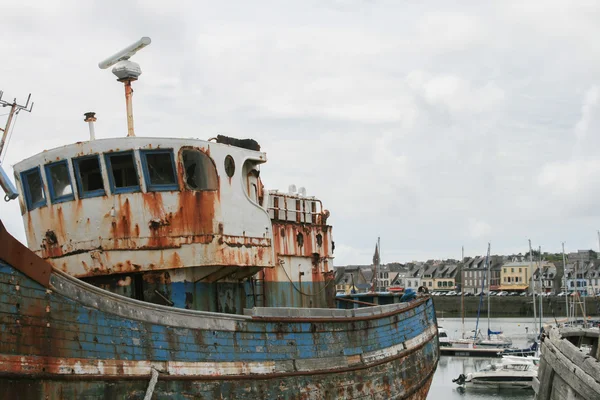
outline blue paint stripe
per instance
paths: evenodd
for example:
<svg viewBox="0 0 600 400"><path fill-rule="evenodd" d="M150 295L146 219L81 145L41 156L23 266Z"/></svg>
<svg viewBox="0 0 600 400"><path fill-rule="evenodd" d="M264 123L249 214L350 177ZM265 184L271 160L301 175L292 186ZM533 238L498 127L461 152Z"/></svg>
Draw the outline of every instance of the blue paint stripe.
<svg viewBox="0 0 600 400"><path fill-rule="evenodd" d="M11 354L23 354L25 350L34 355L50 351L54 356L69 357L165 361L169 360L190 361L244 361L289 360L329 356L354 355L377 350L397 344L421 334L427 326L423 313L432 321L435 317L432 305L423 305L398 316L396 324L391 317L368 321L356 321L351 325L345 322L301 323L282 323L251 321L240 324L242 331L203 331L181 328L175 328L127 319L85 307L57 293L47 294L45 289L0 261L0 328L5 333L0 344L4 352ZM32 330L44 332L37 337L29 336L18 338L19 332ZM16 291L10 277L20 280L21 290ZM39 340L52 344L49 348L41 349ZM45 313L44 304L50 304L50 313ZM20 315L24 310L38 315ZM15 323L16 318L22 319L19 327ZM52 329L45 329L48 321Z"/></svg>

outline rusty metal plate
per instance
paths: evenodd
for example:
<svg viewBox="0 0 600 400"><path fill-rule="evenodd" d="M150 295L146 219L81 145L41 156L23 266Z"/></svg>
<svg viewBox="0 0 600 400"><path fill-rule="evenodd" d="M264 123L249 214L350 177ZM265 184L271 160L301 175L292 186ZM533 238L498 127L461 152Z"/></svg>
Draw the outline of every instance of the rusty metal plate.
<svg viewBox="0 0 600 400"><path fill-rule="evenodd" d="M7 263L45 287L49 287L49 282L52 269L51 265L42 259L13 237L6 229L0 220L0 259Z"/></svg>

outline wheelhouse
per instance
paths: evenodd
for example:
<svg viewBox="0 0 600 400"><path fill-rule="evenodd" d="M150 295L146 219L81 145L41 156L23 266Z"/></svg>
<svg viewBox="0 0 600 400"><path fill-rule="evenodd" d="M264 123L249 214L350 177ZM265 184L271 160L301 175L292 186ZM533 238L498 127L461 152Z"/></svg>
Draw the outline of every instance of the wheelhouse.
<svg viewBox="0 0 600 400"><path fill-rule="evenodd" d="M271 223L258 173L260 164L266 161L265 153L229 145L198 140L127 137L83 142L47 151L23 161L15 166L15 174L21 197L21 206L29 247L64 271L78 277L200 266L249 267L247 273L254 273L260 268L273 266Z"/></svg>

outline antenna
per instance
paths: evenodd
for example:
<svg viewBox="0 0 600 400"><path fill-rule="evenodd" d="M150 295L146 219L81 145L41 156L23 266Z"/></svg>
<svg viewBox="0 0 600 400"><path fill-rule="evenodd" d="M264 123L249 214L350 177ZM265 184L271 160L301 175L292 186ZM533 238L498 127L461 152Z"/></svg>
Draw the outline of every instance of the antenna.
<svg viewBox="0 0 600 400"><path fill-rule="evenodd" d="M133 118L132 101L133 90L130 82L137 80L142 73L140 65L128 60L139 51L151 43L150 37L142 37L141 39L111 56L98 64L99 68L105 69L111 66L115 65L111 72L118 78L117 80L124 83L125 91L128 129L128 136L135 136Z"/></svg>
<svg viewBox="0 0 600 400"><path fill-rule="evenodd" d="M0 140L0 156L1 156L8 136L9 134L13 117L18 115L20 111L31 112L33 107L34 103L30 103L31 94L30 93L24 106L17 103L16 98L12 102L2 101L3 91L0 91L0 106L5 107L11 107L6 124L4 129L0 128L2 132L2 137ZM18 193L13 183L0 165L0 186L4 190L5 194L4 200L8 202L18 197ZM16 116L15 118L15 123L16 125ZM13 132L15 124L13 126Z"/></svg>
<svg viewBox="0 0 600 400"><path fill-rule="evenodd" d="M0 141L0 156L3 150L13 117L23 110L30 113L33 107L34 103L29 104L31 96L30 93L28 97L25 105L19 105L16 100L16 97L11 103L1 99L4 92L0 90L0 106L5 107L11 107L7 121L4 129L0 128L1 131L3 131L2 139Z"/></svg>

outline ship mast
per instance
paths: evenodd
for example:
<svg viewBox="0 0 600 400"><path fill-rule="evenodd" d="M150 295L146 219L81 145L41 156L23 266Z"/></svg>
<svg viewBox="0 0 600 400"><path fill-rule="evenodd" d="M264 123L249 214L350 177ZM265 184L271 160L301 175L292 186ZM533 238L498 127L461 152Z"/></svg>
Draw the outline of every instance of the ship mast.
<svg viewBox="0 0 600 400"><path fill-rule="evenodd" d="M540 287L539 304L539 333L541 336L542 330L543 307L543 299L542 292L543 294L542 281L542 261L541 246L539 246L539 255L538 278Z"/></svg>
<svg viewBox="0 0 600 400"><path fill-rule="evenodd" d="M464 316L465 318L464 307L464 293L465 281L464 276L465 278L464 263L464 246L461 246L461 259L462 265L461 272L462 270L461 277L461 306L462 328L462 337L464 340L465 333Z"/></svg>
<svg viewBox="0 0 600 400"><path fill-rule="evenodd" d="M141 39L98 64L101 69L105 69L115 64L112 70L118 81L124 84L125 91L126 107L128 131L127 136L135 136L134 127L132 99L133 91L131 83L137 80L142 73L140 65L129 60L137 52L151 43L150 37L142 37Z"/></svg>
<svg viewBox="0 0 600 400"><path fill-rule="evenodd" d="M29 104L31 96L30 93L24 106L17 103L16 98L12 102L2 101L3 91L0 91L0 106L5 107L10 107L10 110L8 114L8 118L4 129L0 128L2 132L2 137L0 140L0 158L1 156L5 145L10 139L9 132L12 133L11 129L11 125L14 116L15 124L12 126L14 130L19 112L22 111L31 112L33 107L34 103ZM13 183L3 169L0 161L0 185L5 193L4 201L9 201L18 197L18 193Z"/></svg>
<svg viewBox="0 0 600 400"><path fill-rule="evenodd" d="M534 317L533 325L534 333L537 329L537 317L535 292L535 288L534 286L535 282L534 278L533 259L533 255L532 250L531 241L529 238L529 250L530 268L531 276L530 281L531 285L532 297L533 303L532 301L533 309L533 319Z"/></svg>
<svg viewBox="0 0 600 400"><path fill-rule="evenodd" d="M488 308L487 312L488 316L487 320L488 328L488 341L490 338L490 295L489 297L490 287L491 270L490 251L491 245L492 244L488 243L488 248L486 257L487 277L486 276L487 282L487 286L488 294L487 298L488 302L487 303Z"/></svg>
<svg viewBox="0 0 600 400"><path fill-rule="evenodd" d="M465 280L465 273L464 268L465 270L464 257L464 246L462 246L461 249L461 264L462 262L461 271L461 308L462 330L462 339L464 339L465 333L465 329L464 320L465 316L464 307L464 302Z"/></svg>
<svg viewBox="0 0 600 400"><path fill-rule="evenodd" d="M567 283L568 285L567 278L566 263L564 246L564 242L562 242L562 247L563 269L563 273L564 289L566 304L565 302L566 307L566 311L567 325L569 322L569 301L568 288Z"/></svg>

